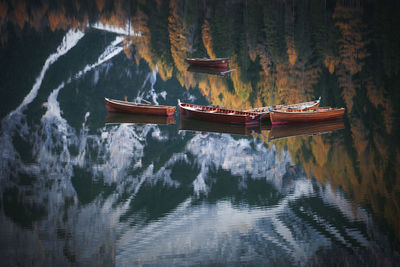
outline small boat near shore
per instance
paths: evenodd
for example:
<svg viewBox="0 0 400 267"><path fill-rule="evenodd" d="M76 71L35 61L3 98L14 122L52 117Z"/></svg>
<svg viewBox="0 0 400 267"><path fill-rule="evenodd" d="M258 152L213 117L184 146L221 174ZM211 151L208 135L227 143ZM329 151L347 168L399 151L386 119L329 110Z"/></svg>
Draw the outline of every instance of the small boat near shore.
<svg viewBox="0 0 400 267"><path fill-rule="evenodd" d="M104 98L105 100L106 107L109 112L119 112L123 113L144 114L150 115L167 116L173 116L176 108L175 106L167 106L147 104L137 103L125 101L116 100L107 98Z"/></svg>
<svg viewBox="0 0 400 267"><path fill-rule="evenodd" d="M319 99L312 101L299 103L286 105L283 104L279 105L262 107L245 110L244 111L248 112L263 113L261 114L269 113L270 110L275 109L273 110L278 110L286 108L288 109L305 110L311 109L319 106L321 98L321 96ZM265 120L269 118L269 116L264 116Z"/></svg>
<svg viewBox="0 0 400 267"><path fill-rule="evenodd" d="M285 124L297 123L312 122L332 120L340 119L344 115L345 109L343 108L320 107L316 107L312 109L302 110L292 109L288 108L276 109L270 111L270 117L272 125Z"/></svg>
<svg viewBox="0 0 400 267"><path fill-rule="evenodd" d="M228 68L229 58L217 58L213 59L207 58L186 58L186 62L190 64L192 66L210 67L217 68Z"/></svg>
<svg viewBox="0 0 400 267"><path fill-rule="evenodd" d="M194 104L182 103L178 98L178 104L182 118L187 118L207 121L220 123L235 124L250 125L259 124L261 115L257 113L239 111L214 107L203 106Z"/></svg>

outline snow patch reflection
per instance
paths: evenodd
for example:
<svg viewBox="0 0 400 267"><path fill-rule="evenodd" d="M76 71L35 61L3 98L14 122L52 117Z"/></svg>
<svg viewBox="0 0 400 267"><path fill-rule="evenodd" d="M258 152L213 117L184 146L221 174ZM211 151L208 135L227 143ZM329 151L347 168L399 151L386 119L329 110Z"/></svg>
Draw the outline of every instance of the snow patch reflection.
<svg viewBox="0 0 400 267"><path fill-rule="evenodd" d="M138 37L142 36L142 33L139 31L135 31L132 24L129 22L123 27L117 27L113 25L107 24L105 24L100 21L88 26L90 26L93 28L109 32L125 35L132 36L138 36Z"/></svg>
<svg viewBox="0 0 400 267"><path fill-rule="evenodd" d="M76 30L69 30L63 39L61 44L57 48L56 52L50 55L46 60L43 67L32 88L18 107L7 115L1 122L0 151L0 180L16 174L17 170L25 169L24 164L20 161L20 156L13 146L12 141L14 135L19 135L23 137L27 136L29 132L29 128L25 120L25 116L23 113L26 108L36 97L40 88L45 75L50 66L74 47L85 34L79 30L75 29ZM15 168L9 167L12 165L16 166Z"/></svg>
<svg viewBox="0 0 400 267"><path fill-rule="evenodd" d="M188 152L195 155L195 163L200 166L200 172L193 184L196 194L207 193L208 189L205 180L209 176L208 172L211 167L217 171L220 169L228 171L234 176L247 177L254 179L265 179L274 183L277 188L282 188L282 181L281 179L286 172L286 167L292 164L289 154L284 150L279 156L274 146L272 149L267 148L260 140L256 139L234 139L231 135L225 134L207 134L205 135L197 135L189 141L186 147Z"/></svg>
<svg viewBox="0 0 400 267"><path fill-rule="evenodd" d="M142 86L138 91L137 96L134 100L138 102L139 102L143 99L147 98L151 98L154 104L158 105L159 104L158 99L160 96L165 100L167 95L167 91L162 91L159 93L157 93L154 87L155 84L157 80L158 69L157 65L156 68L147 75L145 80L142 85ZM150 89L146 92L145 87L148 82L150 85Z"/></svg>

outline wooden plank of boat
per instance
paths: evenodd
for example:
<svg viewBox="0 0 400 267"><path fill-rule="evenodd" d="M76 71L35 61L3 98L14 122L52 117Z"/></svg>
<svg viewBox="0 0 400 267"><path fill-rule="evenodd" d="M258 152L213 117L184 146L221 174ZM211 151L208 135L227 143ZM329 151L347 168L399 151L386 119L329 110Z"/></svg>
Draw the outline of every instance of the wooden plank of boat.
<svg viewBox="0 0 400 267"><path fill-rule="evenodd" d="M217 58L213 59L205 58L186 58L187 63L194 66L212 67L217 68L228 68L229 58Z"/></svg>
<svg viewBox="0 0 400 267"><path fill-rule="evenodd" d="M126 113L143 114L152 115L167 116L171 116L174 114L176 107L174 106L168 106L156 105L136 103L126 101L114 100L115 99L104 98L105 100L106 107L109 112L119 112Z"/></svg>
<svg viewBox="0 0 400 267"><path fill-rule="evenodd" d="M315 108L307 110L282 109L278 110L270 110L270 117L272 125L283 124L295 123L304 122L311 122L320 121L333 120L341 118L344 114L345 108L338 108L340 109L326 107L322 108L315 107Z"/></svg>
<svg viewBox="0 0 400 267"><path fill-rule="evenodd" d="M269 140L275 140L292 137L298 136L317 135L333 132L344 128L344 124L343 120L332 120L330 121L323 121L307 123L303 123L282 125L274 125L271 129L269 135Z"/></svg>
<svg viewBox="0 0 400 267"><path fill-rule="evenodd" d="M220 123L237 124L249 125L254 124L259 124L261 115L256 113L239 111L220 108L197 105L193 104L183 103L178 99L178 104L182 118L188 118L207 121Z"/></svg>
<svg viewBox="0 0 400 267"><path fill-rule="evenodd" d="M279 105L262 107L245 110L244 111L250 112L254 112L263 113L267 112L271 109L279 110L280 109L287 108L301 110L305 110L317 107L320 103L321 96L319 99L312 101L299 103L286 105Z"/></svg>
<svg viewBox="0 0 400 267"><path fill-rule="evenodd" d="M119 124L123 123L134 124L155 124L162 125L175 124L176 122L174 117L172 116L146 115L147 114L134 114L122 113L108 112L105 121L106 125L109 124Z"/></svg>

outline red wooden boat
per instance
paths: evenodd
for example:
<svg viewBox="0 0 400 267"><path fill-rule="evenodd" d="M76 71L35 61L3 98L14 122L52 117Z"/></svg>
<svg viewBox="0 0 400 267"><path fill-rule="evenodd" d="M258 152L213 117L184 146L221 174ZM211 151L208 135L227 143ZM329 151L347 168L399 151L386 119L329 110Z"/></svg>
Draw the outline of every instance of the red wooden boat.
<svg viewBox="0 0 400 267"><path fill-rule="evenodd" d="M116 100L107 98L103 98L105 99L106 107L109 112L119 112L126 113L143 114L152 115L167 116L171 116L174 114L176 107L174 106L166 106L147 104L136 103L125 101Z"/></svg>
<svg viewBox="0 0 400 267"><path fill-rule="evenodd" d="M193 104L183 103L178 99L178 104L182 118L187 118L207 121L221 123L236 124L251 125L255 124L259 124L261 115L256 113L239 111L220 108L212 107L197 105Z"/></svg>
<svg viewBox="0 0 400 267"><path fill-rule="evenodd" d="M217 58L213 59L205 58L186 58L187 63L188 63L193 66L211 67L218 68L228 68L229 58Z"/></svg>
<svg viewBox="0 0 400 267"><path fill-rule="evenodd" d="M322 108L317 107L307 110L300 110L285 108L278 110L270 110L270 117L272 125L293 123L308 122L322 121L333 120L341 118L344 114L345 108L335 109L337 108L324 107Z"/></svg>
<svg viewBox="0 0 400 267"><path fill-rule="evenodd" d="M317 107L320 103L321 96L319 99L312 101L299 103L286 105L281 105L269 106L245 110L243 111L249 112L253 112L258 113L263 115L262 119L269 119L270 117L269 113L271 109L278 110L284 109L286 108L290 109L303 110L308 110Z"/></svg>

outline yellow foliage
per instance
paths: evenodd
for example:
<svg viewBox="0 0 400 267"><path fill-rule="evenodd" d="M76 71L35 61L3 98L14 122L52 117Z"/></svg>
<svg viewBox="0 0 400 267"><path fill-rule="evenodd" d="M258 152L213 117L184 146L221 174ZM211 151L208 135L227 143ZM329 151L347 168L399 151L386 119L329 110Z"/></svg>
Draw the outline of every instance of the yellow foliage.
<svg viewBox="0 0 400 267"><path fill-rule="evenodd" d="M169 36L171 47L171 54L178 71L182 72L186 71L187 67L185 60L187 56L186 50L190 50L189 43L186 38L184 32L185 34L185 28L182 16L178 15L178 4L174 0L170 2L170 15L168 19L169 22L168 27Z"/></svg>
<svg viewBox="0 0 400 267"><path fill-rule="evenodd" d="M330 74L333 74L337 65L339 64L339 59L328 55L326 55L325 58L324 63L326 68L327 67L328 69Z"/></svg>
<svg viewBox="0 0 400 267"><path fill-rule="evenodd" d="M286 139L287 143L288 150L294 163L297 164L298 164L301 156L301 148L307 143L303 142L306 140L302 137L292 137Z"/></svg>
<svg viewBox="0 0 400 267"><path fill-rule="evenodd" d="M134 57L137 65L139 65L140 59L143 58L147 63L152 71L156 69L156 64L153 62L154 56L151 50L150 39L151 37L149 28L147 23L149 18L145 13L138 9L133 19L132 24L134 28L141 32L141 36L130 36L132 42L135 46L136 53Z"/></svg>
<svg viewBox="0 0 400 267"><path fill-rule="evenodd" d="M65 24L65 11L63 7L59 12L53 11L49 11L48 16L49 23L50 29L54 32L56 29L61 28L62 28L62 25Z"/></svg>
<svg viewBox="0 0 400 267"><path fill-rule="evenodd" d="M206 19L202 27L202 38L204 46L210 58L216 58L216 56L213 52L212 45L211 31L210 26L208 19Z"/></svg>
<svg viewBox="0 0 400 267"><path fill-rule="evenodd" d="M362 60L369 56L366 47L369 43L363 35L365 28L361 20L362 10L359 8L342 7L339 3L334 10L333 17L335 20L335 26L339 28L341 35L338 41L339 47L340 61L345 67L346 71L353 75L361 71L364 64Z"/></svg>
<svg viewBox="0 0 400 267"><path fill-rule="evenodd" d="M131 58L132 56L132 42L129 38L125 38L123 41L123 48L124 52L127 57L127 58Z"/></svg>
<svg viewBox="0 0 400 267"><path fill-rule="evenodd" d="M263 106L261 94L260 96L260 93L258 93L256 99L254 101L253 106L255 107L259 107Z"/></svg>
<svg viewBox="0 0 400 267"><path fill-rule="evenodd" d="M187 73L183 74L182 72L182 76L184 77L184 84L183 86L187 88L191 88L195 86L196 85L196 81L194 77L194 74L192 73Z"/></svg>
<svg viewBox="0 0 400 267"><path fill-rule="evenodd" d="M19 1L15 4L14 9L14 15L17 23L21 29L23 29L25 24L26 21L27 23L29 18L26 8L26 3L22 1Z"/></svg>
<svg viewBox="0 0 400 267"><path fill-rule="evenodd" d="M165 81L170 80L168 79L172 78L173 72L173 66L169 64L161 59L157 60L157 65L159 72L159 74L162 80Z"/></svg>
<svg viewBox="0 0 400 267"><path fill-rule="evenodd" d="M288 48L287 51L288 56L289 60L289 63L292 65L290 66L294 66L294 65L297 59L297 56L295 48L294 47L292 48Z"/></svg>
<svg viewBox="0 0 400 267"><path fill-rule="evenodd" d="M328 159L328 155L330 148L330 146L329 145L325 145L321 136L315 136L310 143L311 147L311 149L315 158L315 163L318 164L319 167L324 167L326 163L327 165Z"/></svg>
<svg viewBox="0 0 400 267"><path fill-rule="evenodd" d="M270 76L270 74L272 71L270 67L272 64L271 58L267 55L267 52L264 45L260 44L256 47L256 53L260 58L260 62L262 69L263 67L264 73L268 76Z"/></svg>
<svg viewBox="0 0 400 267"><path fill-rule="evenodd" d="M208 80L203 80L199 82L198 86L202 95L207 97L210 98L211 88L209 83Z"/></svg>
<svg viewBox="0 0 400 267"><path fill-rule="evenodd" d="M293 66L295 65L297 58L297 54L295 48L293 36L288 35L286 38L287 52L288 57L290 65ZM290 38L291 37L293 38Z"/></svg>
<svg viewBox="0 0 400 267"><path fill-rule="evenodd" d="M295 64L295 66L290 66L289 63L276 63L276 84L278 92L280 98L278 103L294 103L306 101L311 99L312 87L318 80L318 74L320 70L320 67L311 65L310 66L306 66L299 64Z"/></svg>
<svg viewBox="0 0 400 267"><path fill-rule="evenodd" d="M209 80L210 89L209 100L215 105L221 106L227 108L232 108L239 109L240 106L242 106L242 101L240 101L237 95L230 92L229 93L227 85L225 82L224 78L215 76L211 76L207 79ZM221 100L220 96L221 94L222 98Z"/></svg>
<svg viewBox="0 0 400 267"><path fill-rule="evenodd" d="M113 16L115 16L116 20L120 22L120 27L125 27L126 23L127 24L129 16L129 10L130 6L128 5L127 7L123 0L114 0L114 11Z"/></svg>
<svg viewBox="0 0 400 267"><path fill-rule="evenodd" d="M246 82L248 83L243 82L241 78L241 71L236 61L236 57L231 60L230 66L232 69L236 69L236 71L232 72L231 75L231 79L233 83L234 89L237 95L241 100L244 104L247 101L252 91L252 87L251 82Z"/></svg>

